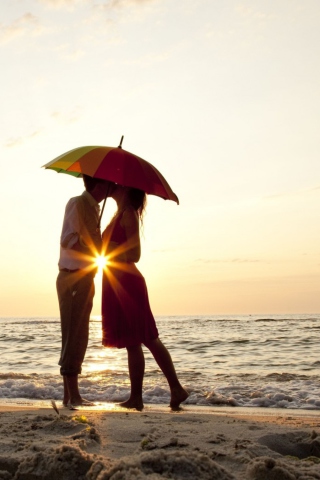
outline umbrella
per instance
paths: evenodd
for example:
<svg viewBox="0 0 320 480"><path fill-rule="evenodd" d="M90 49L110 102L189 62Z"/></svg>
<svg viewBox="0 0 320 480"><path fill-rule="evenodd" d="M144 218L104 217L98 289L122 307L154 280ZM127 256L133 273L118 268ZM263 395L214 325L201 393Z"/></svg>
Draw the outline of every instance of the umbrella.
<svg viewBox="0 0 320 480"><path fill-rule="evenodd" d="M49 169L79 177L85 174L93 177L111 181L123 186L136 188L142 190L148 194L155 195L165 199L172 200L179 204L178 198L162 175L152 164L133 154L121 148L123 137L118 147L99 146L85 146L76 148L61 155L43 166L44 168Z"/></svg>

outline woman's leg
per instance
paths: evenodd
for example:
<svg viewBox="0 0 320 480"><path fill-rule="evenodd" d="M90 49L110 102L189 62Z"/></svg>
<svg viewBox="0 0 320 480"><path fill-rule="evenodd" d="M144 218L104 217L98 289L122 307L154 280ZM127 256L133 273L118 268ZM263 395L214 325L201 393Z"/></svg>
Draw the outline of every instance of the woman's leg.
<svg viewBox="0 0 320 480"><path fill-rule="evenodd" d="M158 365L167 379L171 392L171 396L170 407L175 410L179 409L180 403L187 399L189 395L187 391L183 388L178 379L170 354L159 338L149 341L146 346L150 351L154 357Z"/></svg>
<svg viewBox="0 0 320 480"><path fill-rule="evenodd" d="M141 345L131 347L127 347L128 359L129 374L131 386L131 392L130 396L128 400L119 404L121 406L127 408L134 408L137 410L143 410L142 390L145 365L145 361L143 351Z"/></svg>

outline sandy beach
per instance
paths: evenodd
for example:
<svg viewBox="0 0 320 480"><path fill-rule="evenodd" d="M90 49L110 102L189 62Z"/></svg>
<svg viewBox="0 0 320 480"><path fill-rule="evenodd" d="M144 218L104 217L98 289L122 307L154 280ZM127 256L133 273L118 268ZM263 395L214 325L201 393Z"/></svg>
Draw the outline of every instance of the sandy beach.
<svg viewBox="0 0 320 480"><path fill-rule="evenodd" d="M0 458L0 479L34 480L39 479L58 480L155 479L214 479L295 480L320 479L320 412L278 409L218 408L185 407L179 412L172 412L166 406L149 405L141 412L122 410L111 404L101 404L92 409L86 408L71 410L63 408L58 401L59 415L51 406L49 401L43 408L7 406L0 406L0 429L1 433Z"/></svg>

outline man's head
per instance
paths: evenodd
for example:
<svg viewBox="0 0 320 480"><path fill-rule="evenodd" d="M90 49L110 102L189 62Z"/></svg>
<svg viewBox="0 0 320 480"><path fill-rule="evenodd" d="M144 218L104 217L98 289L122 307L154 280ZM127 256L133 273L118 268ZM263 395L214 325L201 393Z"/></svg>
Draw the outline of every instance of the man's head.
<svg viewBox="0 0 320 480"><path fill-rule="evenodd" d="M86 190L88 191L97 202L101 202L105 198L111 194L114 184L115 183L105 180L91 177L87 175L83 174L82 176Z"/></svg>
<svg viewBox="0 0 320 480"><path fill-rule="evenodd" d="M95 188L97 184L104 183L105 181L101 179L94 178L88 175L83 174L82 176L85 187L86 190L90 193Z"/></svg>

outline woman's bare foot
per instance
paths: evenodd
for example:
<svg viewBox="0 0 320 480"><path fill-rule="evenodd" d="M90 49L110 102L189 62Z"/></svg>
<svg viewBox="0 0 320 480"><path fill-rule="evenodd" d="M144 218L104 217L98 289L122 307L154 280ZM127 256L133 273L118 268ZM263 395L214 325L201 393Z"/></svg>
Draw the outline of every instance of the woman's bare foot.
<svg viewBox="0 0 320 480"><path fill-rule="evenodd" d="M144 407L144 405L142 399L130 399L130 397L127 401L119 403L118 405L123 408L131 409L135 409L139 411L142 411Z"/></svg>
<svg viewBox="0 0 320 480"><path fill-rule="evenodd" d="M170 406L172 410L179 410L180 406L180 404L184 401L189 397L189 393L182 387L181 388L173 389L171 391L171 397Z"/></svg>

